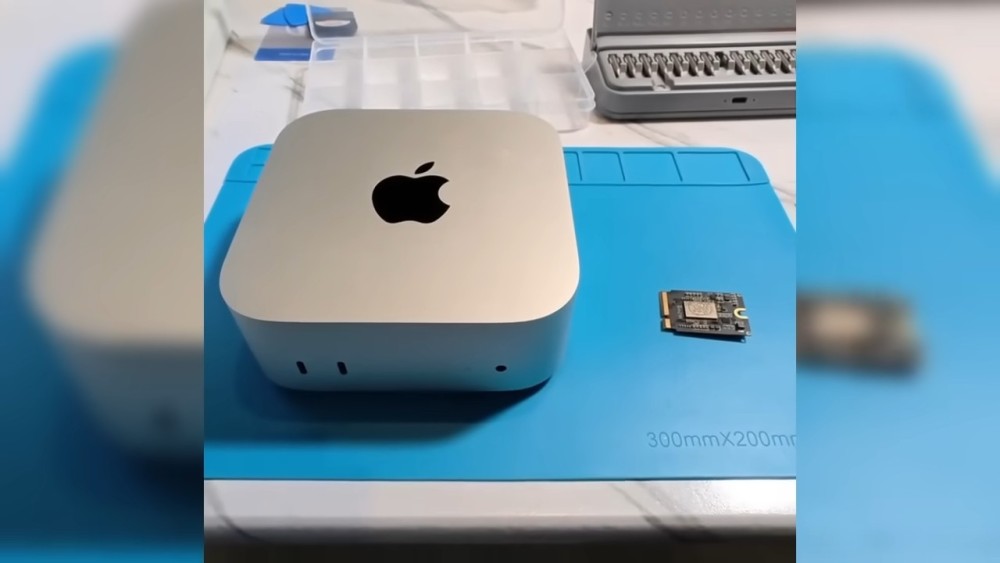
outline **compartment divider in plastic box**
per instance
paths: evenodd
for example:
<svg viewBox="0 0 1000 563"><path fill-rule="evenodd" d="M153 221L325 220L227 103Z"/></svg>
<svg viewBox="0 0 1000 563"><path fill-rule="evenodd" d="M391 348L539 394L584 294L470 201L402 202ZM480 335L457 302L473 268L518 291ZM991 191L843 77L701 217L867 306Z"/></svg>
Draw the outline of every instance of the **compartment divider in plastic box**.
<svg viewBox="0 0 1000 563"><path fill-rule="evenodd" d="M570 46L563 37L480 34L463 32L457 33L379 37L359 36L314 46L306 81L306 90L302 114L329 108L410 108L449 109L454 108L512 110L541 115L563 131L581 127L593 104Z"/></svg>

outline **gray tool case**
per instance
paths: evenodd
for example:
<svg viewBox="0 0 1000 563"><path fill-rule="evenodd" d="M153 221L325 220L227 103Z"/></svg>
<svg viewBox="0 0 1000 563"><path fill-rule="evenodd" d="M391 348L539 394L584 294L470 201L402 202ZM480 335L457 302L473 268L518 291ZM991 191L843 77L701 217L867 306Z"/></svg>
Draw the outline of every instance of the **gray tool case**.
<svg viewBox="0 0 1000 563"><path fill-rule="evenodd" d="M595 0L593 27L587 31L583 65L595 93L597 111L610 119L636 120L651 119L791 116L795 114L796 57L794 0Z"/></svg>

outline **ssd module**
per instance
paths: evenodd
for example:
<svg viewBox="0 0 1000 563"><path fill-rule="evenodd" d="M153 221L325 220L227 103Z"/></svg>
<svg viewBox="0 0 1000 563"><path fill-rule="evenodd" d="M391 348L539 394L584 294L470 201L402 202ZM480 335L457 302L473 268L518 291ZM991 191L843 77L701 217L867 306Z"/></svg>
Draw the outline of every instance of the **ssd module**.
<svg viewBox="0 0 1000 563"><path fill-rule="evenodd" d="M697 334L738 339L751 335L749 320L742 295L735 293L673 290L660 292L661 330L682 333Z"/></svg>
<svg viewBox="0 0 1000 563"><path fill-rule="evenodd" d="M915 325L915 314L908 303L900 298L890 295L849 293L839 294L800 291L797 297L797 360L802 365L890 373L900 375L912 373L918 369L921 359L921 346Z"/></svg>

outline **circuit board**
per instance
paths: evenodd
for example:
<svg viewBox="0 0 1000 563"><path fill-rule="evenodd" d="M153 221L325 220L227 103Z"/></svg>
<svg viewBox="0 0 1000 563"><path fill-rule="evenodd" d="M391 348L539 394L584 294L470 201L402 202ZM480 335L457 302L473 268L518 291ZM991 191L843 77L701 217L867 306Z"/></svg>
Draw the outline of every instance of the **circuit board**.
<svg viewBox="0 0 1000 563"><path fill-rule="evenodd" d="M829 294L800 291L797 297L797 359L800 364L826 367L905 374L915 371L920 363L921 349L912 312L906 302L893 296L868 294Z"/></svg>
<svg viewBox="0 0 1000 563"><path fill-rule="evenodd" d="M672 290L660 292L661 328L665 331L723 337L739 339L750 335L751 331L743 296L737 293Z"/></svg>

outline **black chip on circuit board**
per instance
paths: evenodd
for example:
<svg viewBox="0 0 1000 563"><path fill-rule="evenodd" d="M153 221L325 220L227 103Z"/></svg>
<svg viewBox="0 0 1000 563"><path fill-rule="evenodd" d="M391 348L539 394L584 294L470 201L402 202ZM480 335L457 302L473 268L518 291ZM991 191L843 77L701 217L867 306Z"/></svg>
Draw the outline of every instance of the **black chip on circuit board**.
<svg viewBox="0 0 1000 563"><path fill-rule="evenodd" d="M735 293L672 290L660 292L661 321L663 330L671 330L675 332L708 335L722 337L741 338L751 335L750 325L742 295Z"/></svg>

